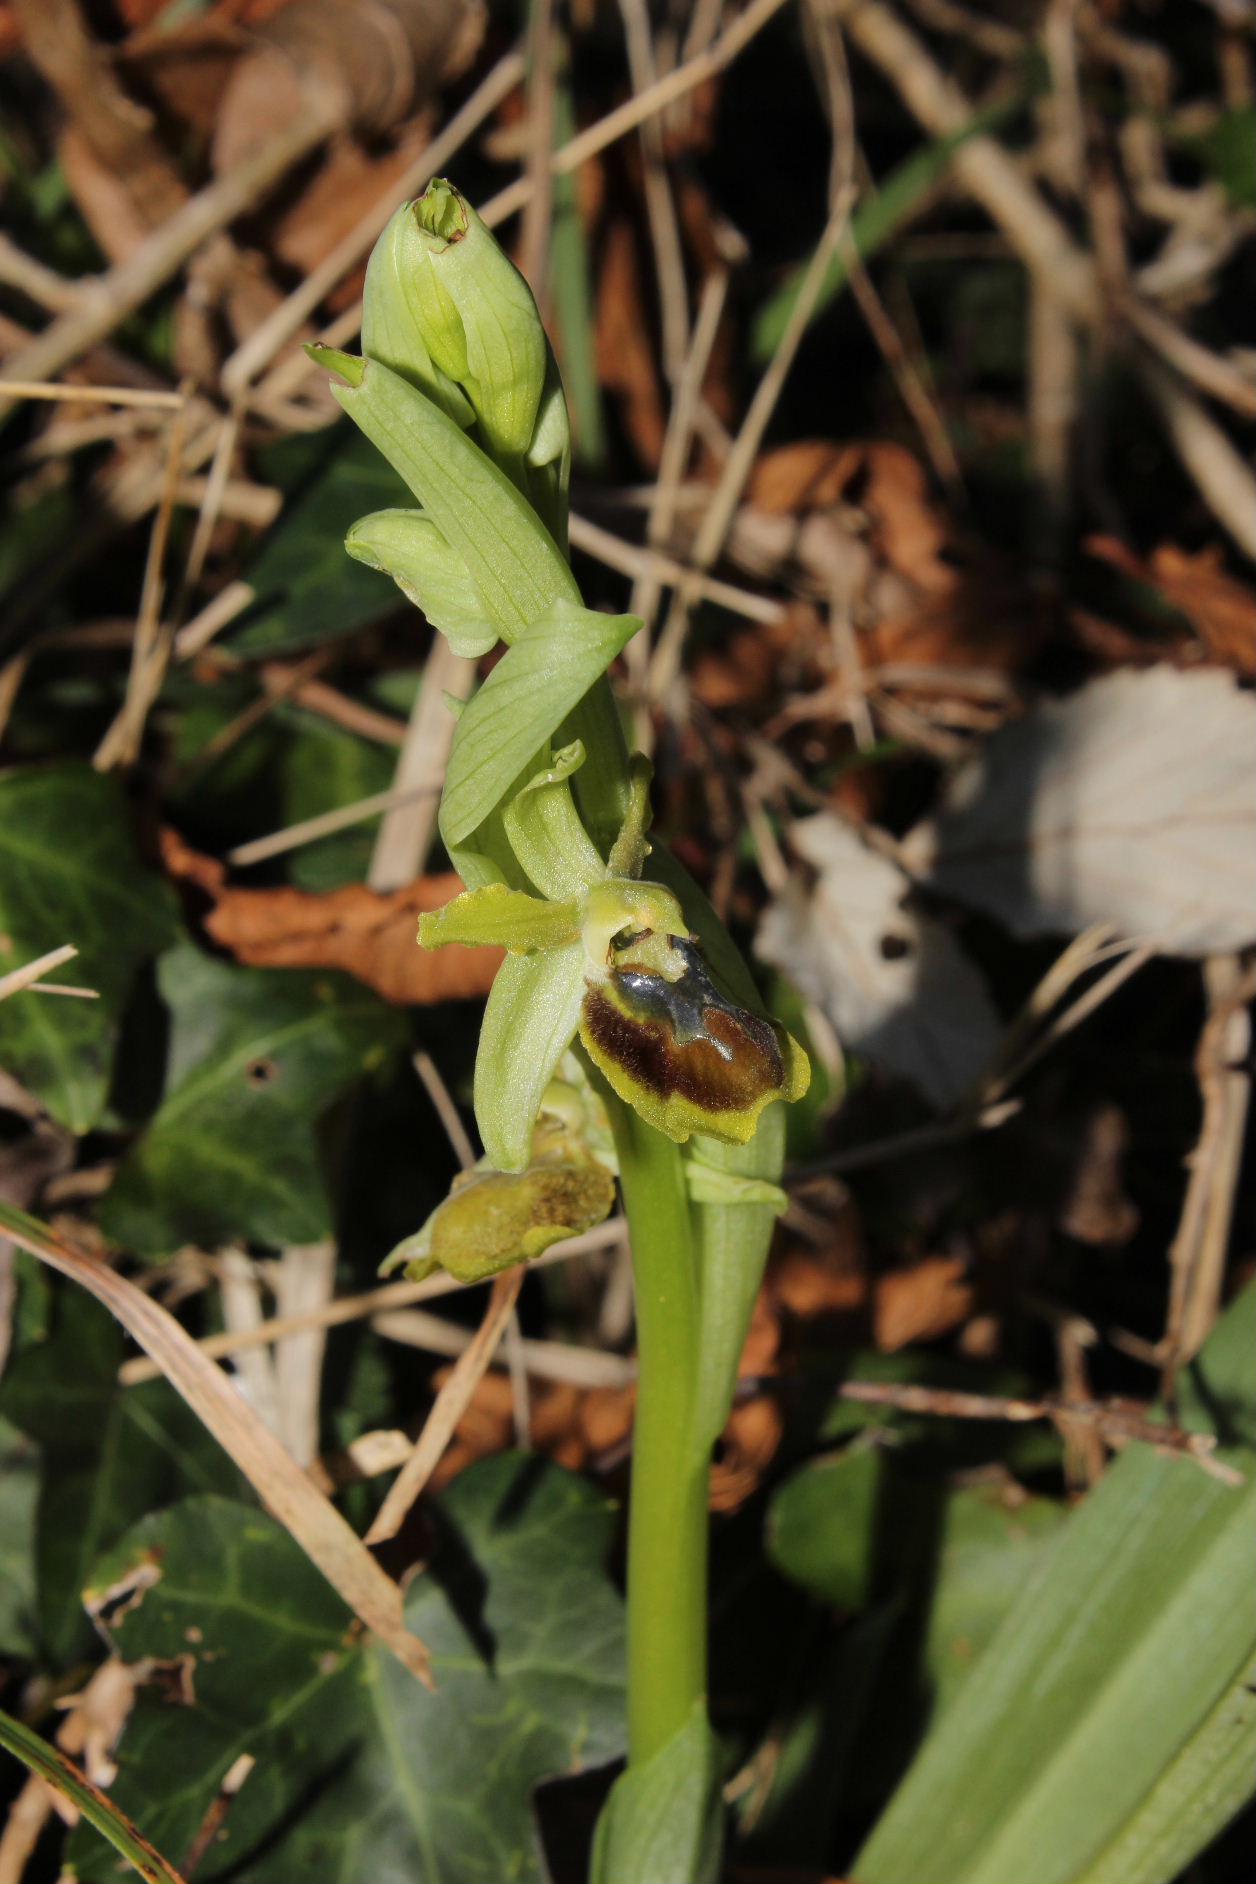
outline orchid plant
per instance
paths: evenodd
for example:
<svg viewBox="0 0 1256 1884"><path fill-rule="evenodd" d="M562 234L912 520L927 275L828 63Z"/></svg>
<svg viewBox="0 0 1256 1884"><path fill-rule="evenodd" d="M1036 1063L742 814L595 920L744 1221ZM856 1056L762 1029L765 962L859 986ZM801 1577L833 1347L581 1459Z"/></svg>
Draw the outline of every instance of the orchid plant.
<svg viewBox="0 0 1256 1884"><path fill-rule="evenodd" d="M706 1717L707 1481L711 1449L725 1422L780 1193L784 1102L804 1093L810 1073L802 1049L763 1009L744 961L698 887L650 834L649 763L628 751L606 670L643 623L585 607L566 555L570 428L557 366L528 286L457 189L437 179L420 200L400 207L379 239L367 270L361 356L316 346L310 352L339 376L335 397L413 491L417 507L376 512L349 531L348 553L392 577L460 655L506 649L459 715L440 810L440 836L466 888L448 907L422 918L420 943L495 943L508 951L488 999L476 1060L474 1102L485 1158L393 1260L415 1275L441 1264L467 1281L491 1274L605 1218L619 1181L632 1244L639 1368L628 1545L628 1766L598 1826L593 1875L602 1884L700 1884L715 1874L721 1837L718 1751Z"/></svg>

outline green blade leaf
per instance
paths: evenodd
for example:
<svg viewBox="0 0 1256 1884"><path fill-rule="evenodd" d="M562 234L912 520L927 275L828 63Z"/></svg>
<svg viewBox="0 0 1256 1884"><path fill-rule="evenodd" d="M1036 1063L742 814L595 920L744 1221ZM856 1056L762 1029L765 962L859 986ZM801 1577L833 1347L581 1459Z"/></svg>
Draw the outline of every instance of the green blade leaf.
<svg viewBox="0 0 1256 1884"><path fill-rule="evenodd" d="M182 1661L191 1672L186 1705L142 1688L121 1742L116 1797L167 1850L185 1851L222 1776L243 1752L256 1760L196 1878L247 1877L250 1884L285 1884L308 1875L333 1884L542 1884L529 1798L539 1780L607 1762L623 1747L623 1629L621 1603L603 1567L614 1519L612 1506L589 1483L535 1458L501 1454L469 1468L430 1507L438 1544L407 1594L406 1623L425 1630L433 1651L434 1695L344 1630L348 1613L271 1518L221 1499L193 1499L145 1521L97 1568L92 1587L111 1592L101 1617L124 1660ZM112 1855L82 1827L68 1851L82 1884L116 1884Z"/></svg>
<svg viewBox="0 0 1256 1884"><path fill-rule="evenodd" d="M562 600L534 619L492 672L459 719L441 807L441 833L448 847L464 842L504 796L641 625L636 616L608 616Z"/></svg>
<svg viewBox="0 0 1256 1884"><path fill-rule="evenodd" d="M105 1105L122 1013L139 966L175 939L174 908L166 885L137 861L120 784L84 764L68 763L0 774L0 975L68 942L79 950L78 958L49 979L96 989L99 998L92 1000L22 991L0 1003L0 1062L35 1093L57 1121L79 1135L95 1125Z"/></svg>
<svg viewBox="0 0 1256 1884"><path fill-rule="evenodd" d="M416 388L378 361L370 360L359 387L333 386L334 395L347 413L401 475L423 509L465 567L477 593L505 639L512 640L560 599L579 600L573 575L552 538L510 480L463 431Z"/></svg>
<svg viewBox="0 0 1256 1884"><path fill-rule="evenodd" d="M432 521L418 510L396 508L378 511L357 520L346 537L344 547L351 558L392 577L407 598L421 609L429 622L446 635L453 653L471 659L490 651L500 636L463 564Z"/></svg>
<svg viewBox="0 0 1256 1884"><path fill-rule="evenodd" d="M585 956L580 943L533 954L508 956L496 976L485 1011L475 1069L474 1100L477 1121L489 1163L501 1171L522 1171L530 1161L533 1129L544 1092L575 1031L584 990Z"/></svg>
<svg viewBox="0 0 1256 1884"><path fill-rule="evenodd" d="M684 1884L714 1884L720 1868L723 1808L719 1788L721 1751L709 1725L703 1700L688 1721L649 1761L632 1767L616 1781L598 1824L592 1866L592 1884L662 1884L662 1880L684 1880Z"/></svg>
<svg viewBox="0 0 1256 1884"><path fill-rule="evenodd" d="M852 1868L863 1884L894 1884L908 1875L922 1884L1004 1884L1011 1877L1043 1884L1079 1884L1145 1811L1212 1718L1256 1649L1256 1622L1250 1601L1250 1566L1256 1538L1256 1463L1249 1410L1256 1382L1250 1327L1255 1290L1249 1287L1222 1319L1182 1387L1182 1423L1232 1441L1217 1455L1246 1474L1241 1489L1219 1483L1194 1466L1139 1446L1120 1457L1067 1524L1039 1574L1032 1578L951 1708L934 1725L914 1765ZM1141 1873L1142 1884L1168 1884L1190 1852L1164 1850L1164 1861ZM1209 1738L1220 1759L1224 1743Z"/></svg>
<svg viewBox="0 0 1256 1884"><path fill-rule="evenodd" d="M402 1037L402 1017L359 985L339 974L230 967L185 944L162 959L158 983L173 1015L167 1096L144 1136L125 1160L101 1212L105 1233L154 1258L193 1240L209 1248L231 1237L277 1244L306 1243L330 1234L332 1207L314 1127L335 1098L384 1059Z"/></svg>
<svg viewBox="0 0 1256 1884"><path fill-rule="evenodd" d="M94 1826L149 1884L182 1884L177 1873L97 1786L93 1785L71 1760L0 1709L0 1743L76 1807L87 1822Z"/></svg>

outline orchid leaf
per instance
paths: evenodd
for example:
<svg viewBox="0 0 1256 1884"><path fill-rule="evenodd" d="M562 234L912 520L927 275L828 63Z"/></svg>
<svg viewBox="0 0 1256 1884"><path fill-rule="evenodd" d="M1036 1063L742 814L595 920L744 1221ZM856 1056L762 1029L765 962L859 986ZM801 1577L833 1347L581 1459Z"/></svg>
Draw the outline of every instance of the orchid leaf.
<svg viewBox="0 0 1256 1884"><path fill-rule="evenodd" d="M573 574L549 534L512 482L454 422L418 389L377 360L365 361L359 385L332 387L338 402L405 480L428 517L460 558L504 639L510 641L560 600L579 603Z"/></svg>
<svg viewBox="0 0 1256 1884"><path fill-rule="evenodd" d="M392 509L370 514L356 522L345 539L345 551L358 562L391 576L408 599L420 608L431 624L445 634L454 654L474 659L490 650L499 638L499 629L490 617L463 561L431 520L418 510Z"/></svg>
<svg viewBox="0 0 1256 1884"><path fill-rule="evenodd" d="M530 625L495 668L459 720L441 805L441 834L448 847L463 842L488 815L640 626L638 617L607 615L558 599Z"/></svg>

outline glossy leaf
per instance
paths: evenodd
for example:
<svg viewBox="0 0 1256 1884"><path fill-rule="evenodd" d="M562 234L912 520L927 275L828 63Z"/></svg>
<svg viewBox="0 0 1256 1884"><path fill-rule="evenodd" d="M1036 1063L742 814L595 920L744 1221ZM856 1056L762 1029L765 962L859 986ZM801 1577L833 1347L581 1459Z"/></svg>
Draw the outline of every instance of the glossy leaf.
<svg viewBox="0 0 1256 1884"><path fill-rule="evenodd" d="M1208 1744L1214 1773L1228 1773L1230 1752L1248 1729L1239 1714L1217 1715L1256 1648L1256 1622L1250 1601L1250 1567L1256 1539L1256 1464L1250 1411L1256 1380L1250 1326L1256 1291L1249 1287L1227 1312L1182 1384L1179 1416L1189 1427L1217 1430L1224 1444L1217 1456L1245 1473L1241 1489L1222 1484L1193 1465L1138 1446L1123 1454L1070 1519L1038 1574L1030 1579L953 1706L936 1722L913 1767L852 1868L863 1884L892 1884L906 1875L926 1884L1080 1884L1138 1821L1157 1818L1193 1745ZM1139 1873L1140 1884L1167 1884L1191 1853L1162 1844L1160 1856ZM1254 1790L1250 1767L1239 1786L1229 1782L1228 1811ZM1214 1820L1200 1812L1193 1833L1202 1842ZM1207 1776L1195 1768L1202 1798Z"/></svg>
<svg viewBox="0 0 1256 1884"><path fill-rule="evenodd" d="M609 616L562 600L534 618L468 705L458 721L441 807L441 832L448 846L464 842L500 801L641 625L636 616Z"/></svg>
<svg viewBox="0 0 1256 1884"><path fill-rule="evenodd" d="M254 606L221 637L233 650L253 656L310 647L378 621L402 607L395 591L371 570L344 556L344 535L359 514L408 503L410 494L402 479L353 428L340 421L319 432L286 439L264 453L263 471L284 491L288 501L243 572L257 594Z"/></svg>
<svg viewBox="0 0 1256 1884"><path fill-rule="evenodd" d="M50 1334L11 1360L0 1388L0 1411L39 1448L39 1493L34 1514L34 1612L29 1616L44 1654L59 1668L91 1653L94 1639L79 1602L82 1588L94 1559L144 1513L195 1491L238 1492L241 1481L232 1464L192 1412L164 1380L123 1389L116 1375L128 1349L114 1318L77 1287L57 1285Z"/></svg>
<svg viewBox="0 0 1256 1884"><path fill-rule="evenodd" d="M230 1237L279 1244L312 1242L330 1233L333 1209L316 1135L317 1122L335 1098L383 1061L401 1037L402 1019L361 986L338 974L230 967L186 945L162 959L159 986L172 1014L167 1096L145 1134L125 1160L103 1207L105 1232L147 1256L160 1256L191 1240L210 1247Z"/></svg>
<svg viewBox="0 0 1256 1884"><path fill-rule="evenodd" d="M423 1689L387 1656L345 1634L347 1613L271 1519L220 1500L195 1499L140 1526L100 1568L97 1585L114 1584L131 1569L157 1578L129 1608L123 1591L111 1629L125 1659L191 1657L193 1705L181 1707L143 1692L121 1743L116 1797L172 1852L184 1850L223 1772L244 1751L257 1761L197 1874L198 1884L227 1872L252 1884L284 1884L309 1874L333 1884L540 1884L542 1874L528 1798L539 1780L610 1760L622 1750L622 1613L603 1566L613 1510L589 1484L540 1461L502 1454L469 1469L433 1504L438 1547L407 1595L406 1620L432 1646L435 1694ZM113 1884L109 1858L91 1836L77 1832L70 1848L83 1884Z"/></svg>
<svg viewBox="0 0 1256 1884"><path fill-rule="evenodd" d="M0 773L0 975L68 942L78 948L78 958L49 978L95 989L99 998L90 1000L23 991L0 1003L0 1061L37 1096L57 1121L80 1135L96 1124L105 1104L123 1009L140 965L174 940L174 903L161 879L139 863L130 831L125 798L119 783L84 764L67 763Z"/></svg>

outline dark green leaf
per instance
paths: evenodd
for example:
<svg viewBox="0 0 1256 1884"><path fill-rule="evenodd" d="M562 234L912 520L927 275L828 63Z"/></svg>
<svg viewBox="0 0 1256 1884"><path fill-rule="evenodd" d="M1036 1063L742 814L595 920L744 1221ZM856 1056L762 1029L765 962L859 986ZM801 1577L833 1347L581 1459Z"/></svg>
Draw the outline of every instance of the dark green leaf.
<svg viewBox="0 0 1256 1884"><path fill-rule="evenodd" d="M171 942L175 932L173 904L165 885L137 862L120 785L84 764L68 763L0 774L0 975L67 942L79 949L78 958L51 978L97 990L99 999L90 1000L22 991L0 1004L0 1061L38 1096L54 1118L78 1134L95 1124L104 1106L122 1011L139 965Z"/></svg>
<svg viewBox="0 0 1256 1884"><path fill-rule="evenodd" d="M11 1362L0 1389L3 1416L39 1445L42 1465L36 1518L35 1553L39 1630L44 1651L60 1667L91 1651L92 1635L81 1609L81 1592L90 1567L102 1551L144 1513L196 1490L237 1491L241 1482L234 1467L187 1406L163 1380L123 1390L116 1375L127 1348L115 1320L80 1289L64 1283L57 1288L52 1332L45 1342L29 1347Z"/></svg>
<svg viewBox="0 0 1256 1884"><path fill-rule="evenodd" d="M92 1824L149 1884L182 1884L170 1866L67 1757L15 1719L0 1710L0 1743L71 1803Z"/></svg>
<svg viewBox="0 0 1256 1884"><path fill-rule="evenodd" d="M0 1417L0 1655L32 1656L37 1646L35 1579L35 1520L39 1481L39 1461L35 1445L5 1418Z"/></svg>
<svg viewBox="0 0 1256 1884"><path fill-rule="evenodd" d="M375 622L405 606L394 587L344 553L344 538L351 524L362 513L409 502L409 492L399 477L372 447L348 425L337 424L314 436L285 441L270 452L272 474L292 495L245 573L257 596L257 606L234 633L223 638L238 652L255 655L312 646Z"/></svg>
<svg viewBox="0 0 1256 1884"><path fill-rule="evenodd" d="M278 1524L220 1500L196 1499L139 1526L99 1569L95 1582L120 1589L112 1634L125 1659L189 1657L194 1705L180 1708L142 1695L121 1744L117 1798L167 1850L182 1854L227 1767L244 1751L257 1761L198 1874L198 1884L228 1870L242 1884L286 1884L305 1875L336 1884L539 1884L541 1872L528 1795L541 1779L609 1761L622 1750L622 1611L603 1568L613 1510L587 1483L541 1461L512 1455L488 1459L464 1472L435 1503L439 1545L406 1599L406 1620L432 1647L435 1695L422 1688L384 1653L345 1635L346 1613ZM76 1833L71 1852L84 1884L112 1884L108 1858L91 1836ZM136 1572L157 1580L128 1606L125 1581Z"/></svg>
<svg viewBox="0 0 1256 1884"><path fill-rule="evenodd" d="M402 1018L361 986L338 974L240 968L220 963L187 944L163 958L158 972L161 991L172 1012L167 1096L151 1125L125 1162L105 1203L102 1220L107 1233L148 1256L161 1256L190 1240L210 1247L230 1237L277 1244L312 1242L330 1233L332 1210L315 1131L318 1119L342 1092L385 1059L402 1034Z"/></svg>

